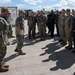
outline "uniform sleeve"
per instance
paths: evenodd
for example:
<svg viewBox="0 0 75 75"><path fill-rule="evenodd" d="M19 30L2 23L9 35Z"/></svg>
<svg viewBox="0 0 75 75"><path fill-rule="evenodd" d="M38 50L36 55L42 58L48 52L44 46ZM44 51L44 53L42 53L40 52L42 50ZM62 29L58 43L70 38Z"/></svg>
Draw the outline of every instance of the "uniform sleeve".
<svg viewBox="0 0 75 75"><path fill-rule="evenodd" d="M75 30L75 18L73 18L72 21L72 30Z"/></svg>
<svg viewBox="0 0 75 75"><path fill-rule="evenodd" d="M34 26L36 23L36 17L34 16L33 15L34 19Z"/></svg>
<svg viewBox="0 0 75 75"><path fill-rule="evenodd" d="M46 16L45 18L45 24L46 22Z"/></svg>
<svg viewBox="0 0 75 75"><path fill-rule="evenodd" d="M16 26L19 26L20 24L20 20L19 16L16 20Z"/></svg>
<svg viewBox="0 0 75 75"><path fill-rule="evenodd" d="M60 22L62 21L60 21L61 19L60 15L58 18L58 28L60 26Z"/></svg>
<svg viewBox="0 0 75 75"><path fill-rule="evenodd" d="M0 43L1 45L4 41L3 28L4 30L3 25L3 21L0 21Z"/></svg>
<svg viewBox="0 0 75 75"><path fill-rule="evenodd" d="M70 22L70 31L72 31L72 17L71 15Z"/></svg>
<svg viewBox="0 0 75 75"><path fill-rule="evenodd" d="M37 21L36 17L35 16L35 26Z"/></svg>
<svg viewBox="0 0 75 75"><path fill-rule="evenodd" d="M29 26L30 17L28 17L27 25L28 24Z"/></svg>

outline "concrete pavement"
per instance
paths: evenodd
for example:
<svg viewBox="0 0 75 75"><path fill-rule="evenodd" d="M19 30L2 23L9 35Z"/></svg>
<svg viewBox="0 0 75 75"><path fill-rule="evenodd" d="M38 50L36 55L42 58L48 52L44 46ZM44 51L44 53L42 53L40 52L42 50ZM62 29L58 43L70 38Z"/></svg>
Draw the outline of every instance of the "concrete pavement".
<svg viewBox="0 0 75 75"><path fill-rule="evenodd" d="M28 34L27 29L28 31L26 20L25 22L25 39L23 48L23 52L26 52L26 55L22 55L24 56L20 55L18 56L16 52L14 52L14 50L16 47L16 38L13 38L9 39L9 40L11 44L11 45L8 46L7 53L4 60L5 60L6 64L10 65L9 66L9 70L8 72L0 73L0 75L73 75L75 71L75 54L71 53L71 50L69 50L69 51L64 48L65 47L60 47L59 43L57 39L59 38L55 37L53 39L49 37L47 37L46 41L39 41L39 38L36 38L34 41L33 39L29 40L27 38L27 32ZM15 30L13 26L13 28L14 34L12 35L15 35Z"/></svg>

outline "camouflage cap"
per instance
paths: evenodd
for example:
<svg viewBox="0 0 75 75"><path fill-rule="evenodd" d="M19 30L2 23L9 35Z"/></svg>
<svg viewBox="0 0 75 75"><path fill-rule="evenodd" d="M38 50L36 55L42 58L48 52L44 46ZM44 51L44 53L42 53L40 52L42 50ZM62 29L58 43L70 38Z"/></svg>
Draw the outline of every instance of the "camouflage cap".
<svg viewBox="0 0 75 75"><path fill-rule="evenodd" d="M6 7L2 7L1 9L1 13L8 11L9 12L8 8Z"/></svg>
<svg viewBox="0 0 75 75"><path fill-rule="evenodd" d="M41 9L40 13L44 13Z"/></svg>
<svg viewBox="0 0 75 75"><path fill-rule="evenodd" d="M65 9L63 9L61 10L65 12Z"/></svg>
<svg viewBox="0 0 75 75"><path fill-rule="evenodd" d="M23 10L19 10L19 14L24 13L26 12Z"/></svg>

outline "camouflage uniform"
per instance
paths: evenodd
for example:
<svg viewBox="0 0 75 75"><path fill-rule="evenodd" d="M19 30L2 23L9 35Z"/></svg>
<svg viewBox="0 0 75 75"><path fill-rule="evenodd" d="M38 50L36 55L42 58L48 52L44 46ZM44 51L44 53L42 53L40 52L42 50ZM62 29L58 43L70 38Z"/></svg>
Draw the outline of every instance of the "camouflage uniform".
<svg viewBox="0 0 75 75"><path fill-rule="evenodd" d="M7 18L7 27L5 31L5 35L4 33L5 37L5 42L8 44L6 45L10 45L8 33L9 33L9 27L10 25Z"/></svg>
<svg viewBox="0 0 75 75"><path fill-rule="evenodd" d="M71 34L72 28L72 17L73 16L69 15L65 17L65 31L66 39L64 40L68 41L68 47L70 47L71 49L72 45L72 32Z"/></svg>
<svg viewBox="0 0 75 75"><path fill-rule="evenodd" d="M58 10L55 16L55 24L56 24L57 36L59 36L59 33L58 22L59 17Z"/></svg>
<svg viewBox="0 0 75 75"><path fill-rule="evenodd" d="M8 67L7 69L3 67L3 61L4 57L6 54L6 49L7 49L5 37L6 32L8 23L7 24L6 18L7 20L8 10L6 7L2 7L1 9L1 13L5 13L3 14L1 14L0 21L0 72L3 72L8 71Z"/></svg>
<svg viewBox="0 0 75 75"><path fill-rule="evenodd" d="M41 15L37 17L38 28L40 37L40 41L41 40L45 39L46 33L46 17L42 15Z"/></svg>
<svg viewBox="0 0 75 75"><path fill-rule="evenodd" d="M21 36L19 32L18 33L16 29L16 33L17 45L16 50L17 48L18 52L21 52L21 49L23 45L24 37L25 36ZM22 34L24 34L24 19L22 17L18 17L16 20L16 28L18 26L19 27Z"/></svg>
<svg viewBox="0 0 75 75"><path fill-rule="evenodd" d="M31 34L34 39L35 37L35 31L36 21L36 17L31 15L30 17L29 15L28 22L28 31L29 39L31 38Z"/></svg>
<svg viewBox="0 0 75 75"><path fill-rule="evenodd" d="M8 35L8 37L12 37L12 31L13 33L12 28L12 27L11 23L12 19L10 15L10 12L7 20L9 24Z"/></svg>
<svg viewBox="0 0 75 75"><path fill-rule="evenodd" d="M5 55L6 55L6 47L4 48L3 46L2 48L2 43L6 42L5 41L5 30L7 25L6 24L5 20L1 19L3 17L0 17L0 65L1 63L2 62Z"/></svg>
<svg viewBox="0 0 75 75"><path fill-rule="evenodd" d="M61 15L59 18L59 31L60 39L61 39L65 42L66 41L65 38L65 27L64 29L65 25L65 15Z"/></svg>

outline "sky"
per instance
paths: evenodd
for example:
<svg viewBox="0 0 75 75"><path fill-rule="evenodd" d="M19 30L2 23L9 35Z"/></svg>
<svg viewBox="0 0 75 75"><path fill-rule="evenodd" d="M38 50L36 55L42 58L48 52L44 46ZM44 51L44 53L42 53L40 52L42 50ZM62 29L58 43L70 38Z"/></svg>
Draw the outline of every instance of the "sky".
<svg viewBox="0 0 75 75"><path fill-rule="evenodd" d="M75 9L75 0L0 0L0 6L12 6L10 7L15 6L17 6L19 10L20 9L25 9L23 10L32 9L34 11L45 9L45 10L49 10L53 9L56 10L54 9L60 10L64 8L65 9L70 8L71 9Z"/></svg>

